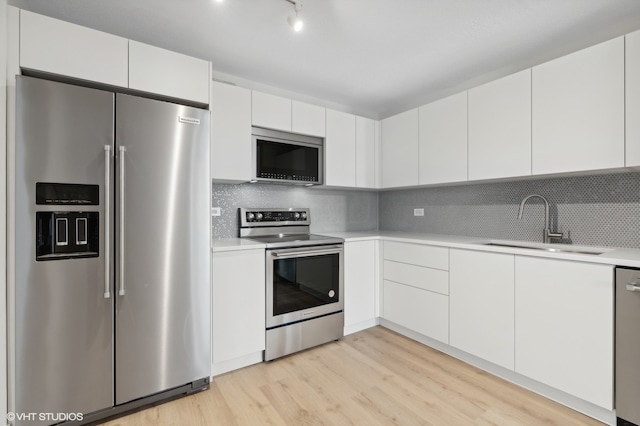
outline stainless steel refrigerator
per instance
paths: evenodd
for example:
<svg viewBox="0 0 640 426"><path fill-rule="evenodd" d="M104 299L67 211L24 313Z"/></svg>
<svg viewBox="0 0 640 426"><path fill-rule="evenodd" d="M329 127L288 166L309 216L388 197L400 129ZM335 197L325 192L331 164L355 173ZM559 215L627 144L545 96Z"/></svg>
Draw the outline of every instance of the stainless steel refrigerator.
<svg viewBox="0 0 640 426"><path fill-rule="evenodd" d="M15 424L52 424L66 419L53 414L77 413L86 421L113 415L148 403L208 387L210 370L209 113L205 110L135 96L22 76L18 77L15 164L15 243L14 282L10 284L10 329L13 351L10 355L10 410L23 415Z"/></svg>

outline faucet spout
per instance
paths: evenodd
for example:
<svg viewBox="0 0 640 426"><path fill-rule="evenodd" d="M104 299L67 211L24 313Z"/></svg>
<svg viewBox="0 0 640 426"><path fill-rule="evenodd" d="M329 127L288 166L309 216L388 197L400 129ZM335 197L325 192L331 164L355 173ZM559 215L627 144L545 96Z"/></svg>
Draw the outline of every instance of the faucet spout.
<svg viewBox="0 0 640 426"><path fill-rule="evenodd" d="M555 233L551 232L549 224L550 213L550 209L548 200L544 197L538 194L531 194L523 199L520 204L518 215L518 219L522 219L524 207L528 200L535 197L540 199L544 202L545 208L545 218L543 238L543 243L549 243L551 238L562 238L564 234L560 233Z"/></svg>

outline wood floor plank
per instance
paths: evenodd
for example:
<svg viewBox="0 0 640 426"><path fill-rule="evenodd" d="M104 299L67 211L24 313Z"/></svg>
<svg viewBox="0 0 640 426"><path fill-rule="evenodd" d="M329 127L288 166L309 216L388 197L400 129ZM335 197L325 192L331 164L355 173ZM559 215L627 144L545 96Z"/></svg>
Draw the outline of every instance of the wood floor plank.
<svg viewBox="0 0 640 426"><path fill-rule="evenodd" d="M374 327L322 346L270 362L252 366L216 377L209 390L108 422L104 426L133 426L214 425L218 426L289 425L498 425L528 426L547 425L601 425L597 421L382 327Z"/></svg>

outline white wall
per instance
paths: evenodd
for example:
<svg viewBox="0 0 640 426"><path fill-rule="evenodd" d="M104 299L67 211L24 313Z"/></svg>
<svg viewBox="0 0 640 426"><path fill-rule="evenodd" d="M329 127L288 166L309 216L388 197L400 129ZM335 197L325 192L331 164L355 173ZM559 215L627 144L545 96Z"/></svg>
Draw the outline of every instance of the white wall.
<svg viewBox="0 0 640 426"><path fill-rule="evenodd" d="M5 422L7 409L7 405L6 336L6 215L6 154L7 128L6 124L7 92L7 33L8 29L7 10L7 0L0 0L0 422Z"/></svg>

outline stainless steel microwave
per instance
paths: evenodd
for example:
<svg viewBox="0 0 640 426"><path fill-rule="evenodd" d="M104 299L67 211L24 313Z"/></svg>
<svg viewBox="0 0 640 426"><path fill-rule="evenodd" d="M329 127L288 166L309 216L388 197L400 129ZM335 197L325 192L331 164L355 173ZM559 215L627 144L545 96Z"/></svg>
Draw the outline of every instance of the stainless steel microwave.
<svg viewBox="0 0 640 426"><path fill-rule="evenodd" d="M258 181L304 185L310 186L323 184L323 157L324 139L315 137L284 132L267 129L252 127L252 142L254 173L254 181Z"/></svg>

